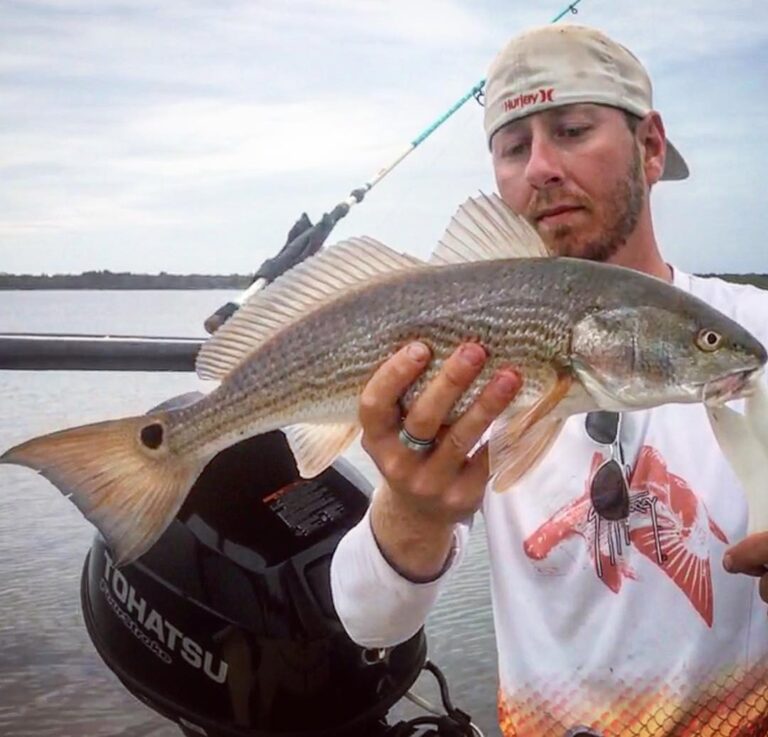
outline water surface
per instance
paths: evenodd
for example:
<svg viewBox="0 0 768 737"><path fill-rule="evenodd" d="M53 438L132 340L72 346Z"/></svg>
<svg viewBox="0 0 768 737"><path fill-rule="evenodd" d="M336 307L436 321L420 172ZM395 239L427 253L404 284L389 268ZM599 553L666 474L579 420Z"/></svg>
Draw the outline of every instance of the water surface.
<svg viewBox="0 0 768 737"><path fill-rule="evenodd" d="M91 543L93 528L48 482L25 468L2 466L0 474L0 736L177 737L177 729L132 697L99 658L87 635L80 610L79 581L83 559ZM202 387L192 373L30 372L0 370L0 450L34 435L76 424L142 412L166 398ZM0 332L46 332L183 336L203 336L202 320L233 295L223 291L0 291ZM469 713L487 735L498 735L495 712L496 669L484 539L480 525L473 535L466 561L426 623L430 657L446 674L455 705ZM377 471L358 445L347 455L374 484ZM414 690L435 702L440 703L431 675L421 676ZM393 711L392 720L424 713L408 704Z"/></svg>

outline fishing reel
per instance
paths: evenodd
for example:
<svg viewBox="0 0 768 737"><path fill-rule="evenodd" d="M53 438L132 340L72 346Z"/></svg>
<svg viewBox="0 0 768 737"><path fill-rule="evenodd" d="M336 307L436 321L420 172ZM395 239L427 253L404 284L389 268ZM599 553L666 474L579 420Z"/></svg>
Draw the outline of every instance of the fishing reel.
<svg viewBox="0 0 768 737"><path fill-rule="evenodd" d="M150 550L134 563L118 568L105 541L98 535L85 560L80 596L87 630L101 657L131 693L155 711L177 723L185 734L217 737L405 737L412 734L473 735L469 718L451 705L442 673L426 661L426 640L423 630L398 647L373 651L351 642L334 611L329 578L331 556L343 534L361 519L369 503L370 485L348 462L340 460L315 479L300 478L283 433L275 432L246 440L223 451L207 465L172 524ZM389 725L385 714L404 696L425 666L438 678L447 713ZM179 406L197 397L184 396L162 406Z"/></svg>

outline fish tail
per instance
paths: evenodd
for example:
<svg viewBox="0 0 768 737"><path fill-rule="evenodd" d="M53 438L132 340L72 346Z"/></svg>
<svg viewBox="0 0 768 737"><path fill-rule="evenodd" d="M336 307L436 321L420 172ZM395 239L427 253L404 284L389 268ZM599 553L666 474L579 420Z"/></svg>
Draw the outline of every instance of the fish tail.
<svg viewBox="0 0 768 737"><path fill-rule="evenodd" d="M0 456L0 462L25 466L37 471L51 482L79 508L86 518L98 528L111 548L119 565L136 559L152 546L175 516L208 459L175 453L169 447L167 439L167 412L85 425L34 438L10 449Z"/></svg>

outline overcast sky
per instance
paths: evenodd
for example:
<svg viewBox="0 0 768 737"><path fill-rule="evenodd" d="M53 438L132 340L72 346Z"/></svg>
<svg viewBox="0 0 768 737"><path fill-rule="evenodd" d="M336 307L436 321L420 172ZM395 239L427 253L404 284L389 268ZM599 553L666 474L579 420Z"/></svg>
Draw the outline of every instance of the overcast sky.
<svg viewBox="0 0 768 737"><path fill-rule="evenodd" d="M491 58L510 35L526 27L549 22L568 3L560 0L303 0L0 0L0 273L69 273L92 269L213 273L250 272L281 245L291 223L304 210L314 219L370 177L485 74ZM666 258L687 271L768 272L768 3L764 0L583 0L574 21L600 27L632 49L648 66L668 134L691 165L692 177L686 182L661 183L652 194L658 234ZM331 240L365 233L416 255L426 256L458 204L477 191L494 189L478 104L471 100L387 178L337 228Z"/></svg>

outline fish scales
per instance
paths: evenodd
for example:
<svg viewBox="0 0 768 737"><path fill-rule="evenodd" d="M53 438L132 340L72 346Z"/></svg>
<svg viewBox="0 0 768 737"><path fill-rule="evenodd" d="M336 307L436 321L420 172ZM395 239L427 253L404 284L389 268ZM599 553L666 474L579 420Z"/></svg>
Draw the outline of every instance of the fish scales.
<svg viewBox="0 0 768 737"><path fill-rule="evenodd" d="M211 437L222 443L222 426L243 436L297 422L338 418L338 406L347 406L354 412L354 400L376 367L409 340L421 339L431 347L434 360L406 398L408 403L440 369L443 362L462 340L476 340L487 349L490 359L473 386L457 404L452 419L464 410L495 370L505 365L521 369L530 387L520 396L520 404L535 401L554 365L567 366L571 324L586 310L588 290L572 290L571 302L564 302L556 284L547 278L563 272L552 270L550 260L514 260L444 266L399 273L343 296L289 325L251 353L214 392L196 405L181 411L169 424L169 443L178 450L207 448Z"/></svg>
<svg viewBox="0 0 768 737"><path fill-rule="evenodd" d="M648 275L610 265L549 256L534 230L496 198L483 195L461 206L427 265L365 237L342 243L300 264L250 300L202 349L196 366L201 377L220 379L222 385L194 405L66 429L26 441L3 453L0 462L27 466L45 475L100 529L114 553L116 566L134 560L145 552L169 525L204 467L217 452L245 437L283 427L300 474L307 479L325 470L360 431L356 410L359 396L373 371L403 344L418 338L430 346L433 360L401 401L407 406L441 368L458 344L471 339L483 345L489 354L479 377L456 405L448 421L464 410L497 368L511 365L523 374L523 385L508 413L491 427L489 486L497 492L508 490L548 452L567 416L595 409L623 412L671 403L706 403L711 427L750 497L750 524L764 530L768 523L762 470L768 458L768 394L760 379L768 358L765 348L740 325L698 299ZM746 417L728 408L724 402L746 397Z"/></svg>

